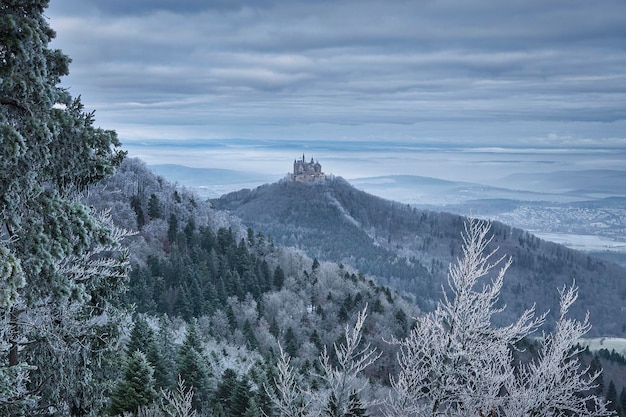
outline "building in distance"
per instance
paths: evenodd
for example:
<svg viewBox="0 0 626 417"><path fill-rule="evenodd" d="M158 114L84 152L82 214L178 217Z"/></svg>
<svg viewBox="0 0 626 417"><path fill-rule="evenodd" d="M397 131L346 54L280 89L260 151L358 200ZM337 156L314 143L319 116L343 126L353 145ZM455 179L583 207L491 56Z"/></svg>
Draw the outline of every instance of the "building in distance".
<svg viewBox="0 0 626 417"><path fill-rule="evenodd" d="M293 171L290 178L294 181L303 182L310 182L323 181L327 178L323 171L320 163L311 158L310 162L306 162L304 153L301 160L294 160Z"/></svg>

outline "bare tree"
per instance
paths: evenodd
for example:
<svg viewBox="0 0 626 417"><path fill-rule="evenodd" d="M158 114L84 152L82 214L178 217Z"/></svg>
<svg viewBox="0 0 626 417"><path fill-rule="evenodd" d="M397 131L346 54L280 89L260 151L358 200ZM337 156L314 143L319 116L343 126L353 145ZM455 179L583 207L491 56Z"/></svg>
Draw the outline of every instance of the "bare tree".
<svg viewBox="0 0 626 417"><path fill-rule="evenodd" d="M358 315L353 328L346 324L344 333L345 343L333 344L337 366L333 365L326 346L320 356L323 373L322 377L330 387L330 395L335 404L337 415L343 416L348 412L350 404L350 395L357 396L367 387L368 381L361 376L362 372L380 358L381 353L372 348L370 342L361 347L363 326L367 317L367 305ZM363 401L363 406L373 405L366 401Z"/></svg>
<svg viewBox="0 0 626 417"><path fill-rule="evenodd" d="M193 407L193 387L186 387L184 379L179 375L178 382L178 386L176 392L173 393L169 391L162 391L163 397L168 406L165 406L165 412L168 417L195 417L197 414Z"/></svg>
<svg viewBox="0 0 626 417"><path fill-rule="evenodd" d="M576 287L561 290L561 314L554 334L545 337L539 359L516 370L513 359L513 350L516 343L533 332L545 322L545 314L535 317L534 308L526 310L515 323L502 327L493 327L491 318L504 309L496 307L506 271L512 262L505 257L493 259L497 249L489 250L492 238L487 237L491 226L488 222L470 220L465 227L462 258L449 268L448 287L435 312L416 318L416 324L409 335L403 339L390 341L400 346L398 357L400 372L392 381L393 393L386 405L385 414L389 416L540 416L562 415L566 412L576 415L601 416L610 415L603 401L593 395L578 397L579 393L592 387L597 375L585 378L586 369L581 369L572 349L577 339L589 330L588 320L581 323L566 317L569 308L576 298ZM483 278L500 266L491 282L480 284Z"/></svg>
<svg viewBox="0 0 626 417"><path fill-rule="evenodd" d="M321 414L322 408L332 402L333 408L332 415L343 416L348 414L351 405L357 399L361 400L359 405L366 407L372 403L359 399L359 394L367 387L368 381L360 374L382 355L368 343L361 347L363 326L367 317L367 305L358 315L353 327L346 325L344 334L345 342L333 345L336 360L334 365L325 347L319 358L323 373L320 377L326 382L328 389L317 393L306 390L291 365L289 356L280 348L280 356L276 367L275 390L265 388L280 416L289 417L301 417Z"/></svg>
<svg viewBox="0 0 626 417"><path fill-rule="evenodd" d="M275 390L265 385L264 387L273 404L280 417L303 417L309 415L310 399L310 395L303 390L302 384L290 363L290 357L282 348L279 343L280 355L276 367L277 376L274 379Z"/></svg>
<svg viewBox="0 0 626 417"><path fill-rule="evenodd" d="M576 300L578 295L575 287L567 288L563 287L560 291L561 306L559 318L554 333L544 336L538 360L520 367L518 378L506 380L505 388L509 395L509 400L502 409L506 416L541 416L564 415L604 416L614 414L606 409L606 403L595 395L581 395L596 387L595 382L600 375L600 370L588 376L589 367L581 367L576 357L583 349L579 347L577 342L591 327L588 320L588 313L582 322L566 317L569 308Z"/></svg>

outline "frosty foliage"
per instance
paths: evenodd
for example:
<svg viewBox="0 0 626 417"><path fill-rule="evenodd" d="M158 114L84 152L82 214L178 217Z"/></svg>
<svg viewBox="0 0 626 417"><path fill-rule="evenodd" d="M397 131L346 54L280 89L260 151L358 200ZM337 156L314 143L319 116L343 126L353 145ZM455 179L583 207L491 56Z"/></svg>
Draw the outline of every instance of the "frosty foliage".
<svg viewBox="0 0 626 417"><path fill-rule="evenodd" d="M280 354L275 369L277 375L274 379L274 388L266 386L264 387L274 406L276 411L280 417L297 417L306 416L311 403L311 397L302 389L302 382L290 363L291 359L283 350L279 344L279 350Z"/></svg>
<svg viewBox="0 0 626 417"><path fill-rule="evenodd" d="M449 270L448 288L435 312L416 318L415 326L406 338L391 340L401 348L398 357L400 372L392 381L393 392L386 405L385 416L558 416L565 415L598 416L611 415L603 400L593 395L586 396L581 394L593 387L598 374L588 376L577 360L576 341L590 329L586 318L582 323L567 317L568 310L577 297L577 288L561 289L561 309L555 333L543 337L542 348L538 358L518 368L514 366L513 350L516 342L529 335L545 322L545 314L535 317L534 308L525 311L517 321L505 327L492 327L492 316L502 310L497 304L505 273L512 261L503 257L492 261L497 249L490 250L489 223L471 219L465 226L462 257ZM500 268L489 283L481 283L482 279L499 266Z"/></svg>
<svg viewBox="0 0 626 417"><path fill-rule="evenodd" d="M164 402L167 404L164 408L165 415L169 417L194 417L197 415L196 410L192 410L193 388L185 386L185 381L179 376L177 388L175 392L167 391L163 391Z"/></svg>
<svg viewBox="0 0 626 417"><path fill-rule="evenodd" d="M173 391L169 390L162 390L160 399L147 406L140 407L136 413L124 412L122 417L198 417L197 411L193 407L193 401L194 393L193 388L186 385L184 380L179 375L177 388Z"/></svg>
<svg viewBox="0 0 626 417"><path fill-rule="evenodd" d="M325 388L318 391L309 390L304 388L304 383L291 365L291 357L279 346L280 353L275 370L277 375L274 379L274 388L264 387L280 417L296 417L326 415L349 416L351 408L369 383L361 374L367 368L379 359L381 354L368 343L361 347L363 326L367 317L367 306L358 313L354 327L346 324L343 343L333 345L335 357L333 361L325 347L319 357L323 373L319 376L325 383ZM372 405L368 402L364 401L358 405Z"/></svg>
<svg viewBox="0 0 626 417"><path fill-rule="evenodd" d="M362 346L362 336L363 326L367 317L367 305L362 311L358 313L356 321L353 327L345 325L345 342L333 345L336 361L332 361L325 346L320 357L320 361L323 371L322 377L326 382L336 401L338 411L342 416L348 412L350 395L358 395L367 387L368 381L360 375L364 370L378 360L382 354L368 343Z"/></svg>

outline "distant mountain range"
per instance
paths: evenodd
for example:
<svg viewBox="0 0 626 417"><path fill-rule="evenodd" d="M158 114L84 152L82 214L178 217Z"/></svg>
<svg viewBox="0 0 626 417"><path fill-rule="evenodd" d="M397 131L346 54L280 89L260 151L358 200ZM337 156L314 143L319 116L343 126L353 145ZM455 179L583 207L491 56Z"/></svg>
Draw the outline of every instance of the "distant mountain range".
<svg viewBox="0 0 626 417"><path fill-rule="evenodd" d="M527 202L536 201L563 202L585 201L613 197L626 197L626 171L602 170L585 170L581 171L559 171L544 173L516 173L494 181L499 187L466 182L450 181L427 177L404 175L395 175L361 178L349 180L353 185L366 191L387 198L413 204L444 205L466 203L474 200L493 199L507 199Z"/></svg>
<svg viewBox="0 0 626 417"><path fill-rule="evenodd" d="M163 177L173 183L178 183L191 189L201 197L206 198L215 198L234 190L245 188L253 188L261 184L276 181L281 177L252 172L238 171L233 170L209 168L196 168L172 164L149 165L149 167L154 173Z"/></svg>
<svg viewBox="0 0 626 417"><path fill-rule="evenodd" d="M465 219L457 215L418 208L374 196L356 188L338 176L323 183L303 184L286 180L252 189L239 190L212 201L217 209L227 210L252 228L271 234L277 243L300 248L313 257L348 264L376 277L379 283L404 291L424 310L433 308L432 300L439 298L449 265L460 253L460 237ZM493 226L494 244L502 248L500 253L511 255L515 261L509 272L502 295L502 303L509 307L500 319L506 322L536 301L539 311L557 311L557 288L576 282L580 289L580 299L575 312L580 318L589 309L594 327L593 334L623 336L626 332L625 310L626 306L626 269L550 242L544 241L522 230L496 222ZM440 180L428 179L431 184L442 186Z"/></svg>
<svg viewBox="0 0 626 417"><path fill-rule="evenodd" d="M509 187L518 187L524 190L540 189L547 193L551 193L587 199L613 197L626 197L626 171L606 170L582 170L580 171L558 171L547 173L517 173L508 176L499 181Z"/></svg>

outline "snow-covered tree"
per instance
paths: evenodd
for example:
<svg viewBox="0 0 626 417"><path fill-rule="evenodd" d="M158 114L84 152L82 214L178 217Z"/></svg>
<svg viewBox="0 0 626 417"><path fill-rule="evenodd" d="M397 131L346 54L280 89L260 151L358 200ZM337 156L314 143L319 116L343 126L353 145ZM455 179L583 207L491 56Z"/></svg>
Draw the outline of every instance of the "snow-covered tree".
<svg viewBox="0 0 626 417"><path fill-rule="evenodd" d="M279 351L280 353L275 370L276 374L274 381L274 387L264 386L265 389L279 417L303 417L308 415L311 400L309 393L304 390L301 379L294 369L291 364L291 359L287 353L283 351L282 347L279 344Z"/></svg>
<svg viewBox="0 0 626 417"><path fill-rule="evenodd" d="M48 4L48 0L1 0L0 5L0 265L0 283L2 287L0 298L0 337L0 414L25 414L62 413L66 415L86 415L95 413L105 404L108 381L107 355L114 352L120 320L110 302L123 287L127 266L127 254L118 244L128 233L113 226L107 213L98 213L83 204L79 194L98 181L113 172L123 158L115 132L95 128L93 113L85 112L80 99L75 99L59 84L61 77L67 74L70 59L60 51L48 49L48 44L55 35L43 13Z"/></svg>
<svg viewBox="0 0 626 417"><path fill-rule="evenodd" d="M364 391L368 384L367 379L362 376L362 372L380 358L381 354L368 343L363 346L362 339L363 326L367 317L367 305L357 316L354 326L346 325L344 331L344 342L333 345L335 358L331 358L325 347L319 358L322 370L321 378L326 382L326 389L316 392L306 389L290 363L290 357L279 345L280 353L276 368L276 376L274 380L274 388L265 388L280 417L302 417L312 415L322 415L344 417L365 412L365 407L371 403L358 397Z"/></svg>
<svg viewBox="0 0 626 417"><path fill-rule="evenodd" d="M154 371L143 352L136 350L130 354L127 360L123 380L119 381L112 395L110 410L113 415L121 414L124 412L136 412L141 406L146 406L156 399L157 395L155 388L155 381L153 375Z"/></svg>
<svg viewBox="0 0 626 417"><path fill-rule="evenodd" d="M362 372L380 358L381 354L368 343L363 345L363 328L367 315L367 306L358 313L354 326L346 325L344 334L345 340L342 344L334 344L334 353L336 357L336 361L331 360L328 350L325 348L319 357L323 372L322 377L326 382L330 390L329 402L332 406L333 411L332 415L343 416L347 415L353 403L358 400L361 393L368 385L367 379L362 376ZM365 406L369 405L368 401L361 400Z"/></svg>
<svg viewBox="0 0 626 417"><path fill-rule="evenodd" d="M589 329L588 321L579 322L567 317L568 309L576 298L576 288L561 289L561 311L554 334L544 335L539 357L516 368L513 353L517 342L537 330L545 322L545 314L535 317L534 308L526 310L516 322L499 328L492 325L492 316L503 310L497 304L505 273L512 261L504 257L493 259L497 249L490 250L489 223L471 219L465 226L462 257L449 270L448 288L435 312L415 318L416 324L406 338L392 341L400 347L398 358L400 372L392 381L393 391L384 413L388 416L558 416L564 415L593 416L610 415L603 400L593 395L584 395L593 385L597 374L586 377L586 369L581 367L577 359L576 341ZM482 280L499 266L499 270L489 283Z"/></svg>

